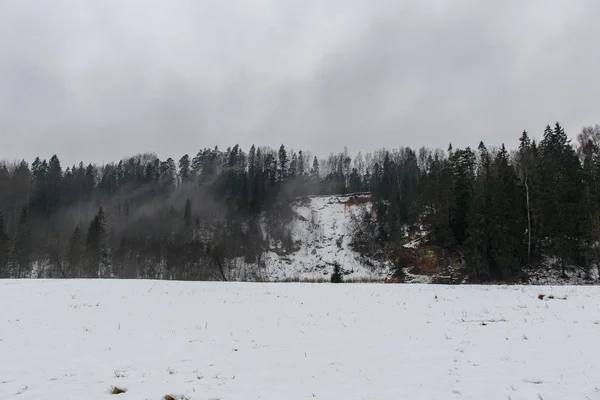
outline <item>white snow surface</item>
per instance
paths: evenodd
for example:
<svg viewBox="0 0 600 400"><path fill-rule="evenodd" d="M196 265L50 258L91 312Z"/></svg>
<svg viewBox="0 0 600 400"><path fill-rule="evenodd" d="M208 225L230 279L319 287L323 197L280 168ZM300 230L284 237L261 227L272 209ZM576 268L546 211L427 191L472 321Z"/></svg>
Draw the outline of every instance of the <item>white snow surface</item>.
<svg viewBox="0 0 600 400"><path fill-rule="evenodd" d="M371 202L345 207L343 203L352 195L334 195L332 196L310 196L306 205L298 203L294 207L295 216L289 228L294 242L298 244L298 250L289 254L281 254L273 250L264 255L265 268L259 279L272 282L289 281L318 281L329 280L333 271L334 263L338 262L346 280L363 281L383 281L390 273L389 264L368 260L350 247L352 239L352 216L357 216L364 212L371 212L372 206ZM232 276L232 280L253 280L245 271L258 269L252 265L244 265L243 258L235 260L237 275ZM351 196L366 197L363 193ZM364 262L371 261L372 266Z"/></svg>
<svg viewBox="0 0 600 400"><path fill-rule="evenodd" d="M36 400L41 399L161 399L167 394L194 399L272 399L415 400L428 399L600 399L600 345L600 293L597 287L467 286L357 284L267 284L106 280L54 281L0 281L0 399ZM112 385L128 389L124 395L108 394Z"/></svg>

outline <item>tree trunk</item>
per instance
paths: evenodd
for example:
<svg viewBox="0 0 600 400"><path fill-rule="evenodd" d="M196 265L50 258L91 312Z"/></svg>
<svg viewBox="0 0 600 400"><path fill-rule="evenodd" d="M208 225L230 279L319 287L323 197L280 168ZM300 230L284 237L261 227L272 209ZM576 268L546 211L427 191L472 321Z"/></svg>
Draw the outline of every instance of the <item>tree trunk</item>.
<svg viewBox="0 0 600 400"><path fill-rule="evenodd" d="M221 273L222 277L224 281L228 281L226 275L225 275L223 266L220 259L218 255L215 255L214 258Z"/></svg>

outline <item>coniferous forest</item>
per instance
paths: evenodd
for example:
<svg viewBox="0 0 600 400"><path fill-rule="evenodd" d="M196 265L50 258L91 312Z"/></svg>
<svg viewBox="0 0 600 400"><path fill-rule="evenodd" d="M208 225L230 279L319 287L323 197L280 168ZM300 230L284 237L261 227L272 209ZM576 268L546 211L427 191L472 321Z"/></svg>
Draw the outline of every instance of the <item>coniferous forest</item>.
<svg viewBox="0 0 600 400"><path fill-rule="evenodd" d="M482 142L475 148L418 149L401 148L351 156L345 151L321 160L305 151L293 151L282 145L278 150L253 146L245 151L236 145L227 149L205 148L197 153L163 161L151 154L142 154L108 165L62 165L58 157L0 164L0 278L94 278L105 277L196 280L226 279L227 260L243 257L247 263L260 266L261 256L273 243L284 251L292 251L294 245L286 228L293 215L293 203L311 195L372 192L375 217L365 216L364 226L369 228L356 240L369 243L361 251L382 254L399 267L398 254L407 240L406 227L418 226L428 230L432 244L460 258L460 268L473 282L506 281L552 257L559 269L574 268L588 275L600 267L600 125L584 128L572 142L558 122L533 136L524 131L512 147L489 147Z"/></svg>

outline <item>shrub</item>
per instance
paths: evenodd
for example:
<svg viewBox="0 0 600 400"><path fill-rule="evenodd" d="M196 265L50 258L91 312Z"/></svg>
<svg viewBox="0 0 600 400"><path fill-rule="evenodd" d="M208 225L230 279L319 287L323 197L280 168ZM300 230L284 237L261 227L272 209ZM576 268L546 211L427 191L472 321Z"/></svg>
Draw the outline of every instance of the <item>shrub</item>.
<svg viewBox="0 0 600 400"><path fill-rule="evenodd" d="M111 394L115 395L122 394L127 392L127 389L118 387L117 386L113 386L110 391Z"/></svg>

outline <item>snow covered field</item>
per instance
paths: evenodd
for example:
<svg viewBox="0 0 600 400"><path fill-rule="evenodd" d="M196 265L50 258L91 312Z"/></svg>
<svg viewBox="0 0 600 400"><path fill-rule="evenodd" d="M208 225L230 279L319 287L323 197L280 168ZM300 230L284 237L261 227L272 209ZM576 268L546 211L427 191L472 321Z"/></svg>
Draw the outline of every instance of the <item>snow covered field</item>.
<svg viewBox="0 0 600 400"><path fill-rule="evenodd" d="M532 399L600 399L600 291L598 287L541 287L327 284L269 284L135 281L35 281L0 281L0 399L161 399L167 394L193 399L287 399L375 399ZM113 385L128 390L119 396L108 393Z"/></svg>

